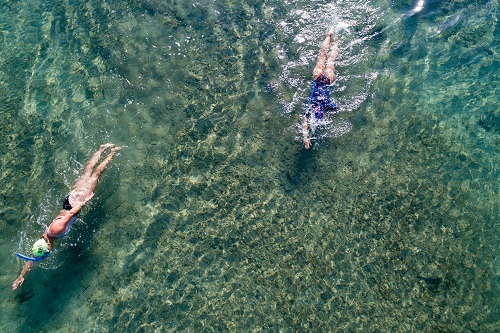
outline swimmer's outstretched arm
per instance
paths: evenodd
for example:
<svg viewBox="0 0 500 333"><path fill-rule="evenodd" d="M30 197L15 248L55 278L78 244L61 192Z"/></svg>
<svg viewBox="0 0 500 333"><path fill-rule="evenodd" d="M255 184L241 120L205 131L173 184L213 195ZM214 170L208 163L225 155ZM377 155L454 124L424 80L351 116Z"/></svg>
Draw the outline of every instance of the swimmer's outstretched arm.
<svg viewBox="0 0 500 333"><path fill-rule="evenodd" d="M304 114L303 121L303 135L304 147L307 149L311 148L310 147L310 141L308 129L308 117L305 115Z"/></svg>
<svg viewBox="0 0 500 333"><path fill-rule="evenodd" d="M24 277L26 274L30 269L33 263L32 261L26 261L25 265L24 265L22 270L20 274L17 278L12 285L12 290L16 290L24 281Z"/></svg>
<svg viewBox="0 0 500 333"><path fill-rule="evenodd" d="M12 290L16 290L24 281L24 277L31 268L34 262L30 261L26 261L24 265L20 274L13 283L12 286ZM48 237L46 233L41 237L44 238L47 242L49 251L51 250L52 244L50 237Z"/></svg>

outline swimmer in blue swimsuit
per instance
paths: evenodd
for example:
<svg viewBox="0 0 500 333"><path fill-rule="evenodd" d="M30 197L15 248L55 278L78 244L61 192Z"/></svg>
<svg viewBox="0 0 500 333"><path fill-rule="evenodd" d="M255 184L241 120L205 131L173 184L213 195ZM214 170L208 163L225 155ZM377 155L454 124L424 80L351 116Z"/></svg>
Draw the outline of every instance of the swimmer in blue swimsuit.
<svg viewBox="0 0 500 333"><path fill-rule="evenodd" d="M313 86L308 105L303 118L303 133L304 147L309 150L310 146L309 129L310 118L313 114L315 118L319 119L323 118L325 112L338 110L337 105L330 100L329 88L335 77L334 70L334 63L338 50L338 40L334 41L329 55L327 60L327 52L330 46L330 40L334 30L331 28L323 42L316 66L313 72Z"/></svg>
<svg viewBox="0 0 500 333"><path fill-rule="evenodd" d="M26 261L20 275L13 283L12 288L14 290L24 282L24 277L31 267L33 262L49 257L52 246L52 242L56 239L63 237L70 231L71 226L80 210L93 196L93 192L97 184L99 177L109 164L116 153L122 147L116 147L111 143L101 145L99 150L94 154L85 167L84 173L75 185L73 189L65 198L63 203L63 207L58 216L54 219L41 237L33 246L33 253L30 257L19 253L16 255ZM102 162L96 167L103 152L110 147L110 152Z"/></svg>

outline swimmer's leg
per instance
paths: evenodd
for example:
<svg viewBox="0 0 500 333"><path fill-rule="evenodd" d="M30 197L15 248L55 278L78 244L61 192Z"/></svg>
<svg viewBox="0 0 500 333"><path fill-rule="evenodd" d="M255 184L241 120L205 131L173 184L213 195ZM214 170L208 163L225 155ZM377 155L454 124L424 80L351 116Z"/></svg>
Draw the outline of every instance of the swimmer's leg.
<svg viewBox="0 0 500 333"><path fill-rule="evenodd" d="M70 194L70 203L73 208L70 212L77 207L76 214L83 205L93 197L93 191L97 184L99 176L105 169L117 151L121 149L121 147L117 147L113 148L106 158L101 163L95 170L93 174L92 171L97 163L103 151L108 148L114 146L114 144L109 143L100 146L100 148L92 157L87 164L84 175L78 180L74 187L74 190Z"/></svg>
<svg viewBox="0 0 500 333"><path fill-rule="evenodd" d="M332 45L332 46L329 57L328 58L326 66L325 73L330 80L332 84L335 78L335 74L334 72L335 68L334 65L335 59L338 53L338 40L335 40Z"/></svg>
<svg viewBox="0 0 500 333"><path fill-rule="evenodd" d="M111 151L103 161L96 169L92 175L93 182L95 182L96 183L92 184L94 187L97 182L99 177L101 174L106 168L116 153L118 151L122 148L120 147L116 147L112 149L111 150Z"/></svg>
<svg viewBox="0 0 500 333"><path fill-rule="evenodd" d="M86 177L90 177L94 168L98 162L101 155L104 151L106 149L115 145L111 143L107 143L109 144L104 144L100 146L100 149L96 152L94 154L89 161L88 161L83 174L82 178Z"/></svg>
<svg viewBox="0 0 500 333"><path fill-rule="evenodd" d="M330 38L333 33L333 29L330 29L330 30L325 38L323 42L317 62L316 66L313 71L313 80L315 80L324 70L326 58L326 56L330 43Z"/></svg>

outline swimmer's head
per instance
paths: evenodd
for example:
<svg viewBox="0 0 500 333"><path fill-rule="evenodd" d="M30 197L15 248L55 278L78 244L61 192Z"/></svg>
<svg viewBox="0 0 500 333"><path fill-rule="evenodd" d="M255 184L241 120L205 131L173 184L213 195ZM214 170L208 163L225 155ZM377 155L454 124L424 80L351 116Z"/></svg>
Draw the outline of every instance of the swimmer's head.
<svg viewBox="0 0 500 333"><path fill-rule="evenodd" d="M35 242L32 248L32 252L35 257L43 257L48 251L49 253L48 246L48 245L45 239L41 238Z"/></svg>

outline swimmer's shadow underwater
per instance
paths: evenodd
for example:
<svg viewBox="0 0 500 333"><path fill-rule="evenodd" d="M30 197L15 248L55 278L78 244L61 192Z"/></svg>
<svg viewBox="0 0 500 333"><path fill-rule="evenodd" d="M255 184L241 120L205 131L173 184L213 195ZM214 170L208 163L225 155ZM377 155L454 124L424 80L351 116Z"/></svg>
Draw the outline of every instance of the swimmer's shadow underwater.
<svg viewBox="0 0 500 333"><path fill-rule="evenodd" d="M305 184L310 184L316 174L320 173L320 168L317 163L317 155L315 150L298 149L297 153L294 159L287 159L285 165L292 163L292 166L287 166L284 176L284 192L288 194L297 190L304 188Z"/></svg>

